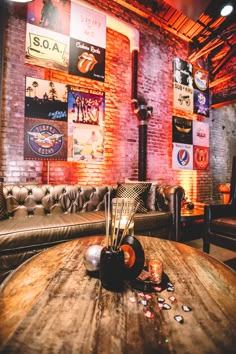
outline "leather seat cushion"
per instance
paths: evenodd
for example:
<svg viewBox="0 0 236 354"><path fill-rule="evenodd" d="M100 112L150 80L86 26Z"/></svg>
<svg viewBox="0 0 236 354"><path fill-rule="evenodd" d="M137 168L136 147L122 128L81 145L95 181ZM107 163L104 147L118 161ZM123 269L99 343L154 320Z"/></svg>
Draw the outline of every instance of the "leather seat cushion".
<svg viewBox="0 0 236 354"><path fill-rule="evenodd" d="M0 252L7 251L11 251L23 249L31 249L38 246L42 248L50 246L57 243L80 237L92 235L105 235L105 216L104 211L92 211L90 212L86 212L62 214L51 214L42 216L20 217L7 219L1 221L0 238ZM137 213L135 216L135 232L139 232L147 230L154 230L154 231L166 226L171 226L171 213L169 212L150 211L146 214L141 214Z"/></svg>
<svg viewBox="0 0 236 354"><path fill-rule="evenodd" d="M0 252L4 250L14 250L24 248L40 246L41 247L45 247L60 242L83 236L96 235L103 234L105 229L105 217L103 211L97 211L93 212L88 212L61 214L52 214L41 216L24 217L10 218L11 219L1 221L0 238Z"/></svg>
<svg viewBox="0 0 236 354"><path fill-rule="evenodd" d="M235 238L236 238L236 216L232 217L231 215L231 217L227 217L215 219L211 221L210 226L210 231L217 234L221 234Z"/></svg>

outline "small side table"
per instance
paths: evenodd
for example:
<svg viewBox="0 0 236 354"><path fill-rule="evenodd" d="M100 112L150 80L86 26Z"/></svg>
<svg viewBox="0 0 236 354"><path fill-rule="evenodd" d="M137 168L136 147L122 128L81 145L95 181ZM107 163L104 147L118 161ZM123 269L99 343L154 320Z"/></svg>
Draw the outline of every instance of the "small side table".
<svg viewBox="0 0 236 354"><path fill-rule="evenodd" d="M196 238L202 237L202 232L203 232L202 228L204 219L204 204L196 206L191 210L188 209L184 207L181 210L181 215L182 233L182 237L184 241L186 240L190 240Z"/></svg>

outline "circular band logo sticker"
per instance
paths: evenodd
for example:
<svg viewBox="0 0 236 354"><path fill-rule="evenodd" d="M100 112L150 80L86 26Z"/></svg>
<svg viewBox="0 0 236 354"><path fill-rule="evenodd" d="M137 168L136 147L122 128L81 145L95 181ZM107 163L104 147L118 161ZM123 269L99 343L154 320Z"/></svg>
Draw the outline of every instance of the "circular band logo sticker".
<svg viewBox="0 0 236 354"><path fill-rule="evenodd" d="M187 166L190 160L190 156L188 151L184 149L182 149L178 151L177 157L178 161L181 166Z"/></svg>
<svg viewBox="0 0 236 354"><path fill-rule="evenodd" d="M59 130L53 126L49 124L39 124L35 126L28 132L28 143L32 151L38 155L43 157L56 155L61 149L63 144L63 134L61 134Z"/></svg>

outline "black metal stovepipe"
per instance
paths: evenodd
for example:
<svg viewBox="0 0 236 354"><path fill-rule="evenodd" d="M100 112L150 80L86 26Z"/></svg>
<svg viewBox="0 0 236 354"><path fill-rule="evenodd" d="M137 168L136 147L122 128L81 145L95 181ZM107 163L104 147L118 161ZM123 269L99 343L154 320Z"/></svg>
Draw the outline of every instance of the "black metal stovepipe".
<svg viewBox="0 0 236 354"><path fill-rule="evenodd" d="M146 181L147 158L147 120L140 120L139 123L139 152L138 171L138 179L141 181Z"/></svg>

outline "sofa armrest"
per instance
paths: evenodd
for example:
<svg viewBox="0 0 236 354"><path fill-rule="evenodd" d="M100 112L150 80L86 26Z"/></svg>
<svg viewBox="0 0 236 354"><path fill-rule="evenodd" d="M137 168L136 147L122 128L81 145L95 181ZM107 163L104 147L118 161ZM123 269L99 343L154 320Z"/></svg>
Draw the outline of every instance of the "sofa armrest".
<svg viewBox="0 0 236 354"><path fill-rule="evenodd" d="M205 220L206 222L211 220L214 219L222 217L232 216L236 214L236 207L230 204L209 204L204 206L204 214Z"/></svg>
<svg viewBox="0 0 236 354"><path fill-rule="evenodd" d="M172 213L172 225L170 238L176 241L180 241L180 237L181 215L181 203L185 193L183 188L181 186L177 185L162 185L157 187L157 207L159 203L158 197L159 199L161 194L163 196L165 200L165 204L164 208Z"/></svg>

